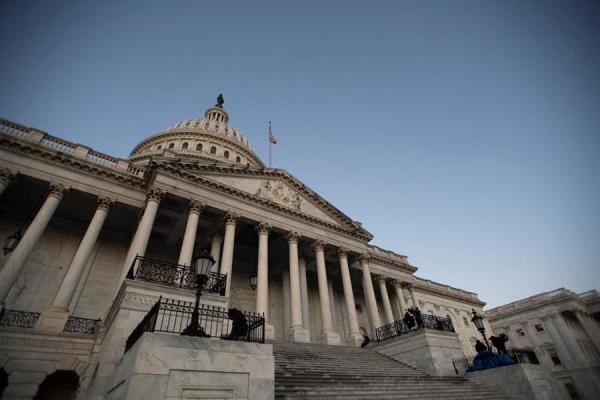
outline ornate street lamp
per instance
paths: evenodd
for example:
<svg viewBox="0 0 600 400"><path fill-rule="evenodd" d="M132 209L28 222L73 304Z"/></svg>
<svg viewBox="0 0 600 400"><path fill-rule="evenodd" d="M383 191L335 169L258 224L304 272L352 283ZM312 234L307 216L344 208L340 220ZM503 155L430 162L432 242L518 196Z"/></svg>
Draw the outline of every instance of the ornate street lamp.
<svg viewBox="0 0 600 400"><path fill-rule="evenodd" d="M473 308L472 311L473 316L471 320L474 324L483 337L487 348L490 349L492 348L490 346L485 335L485 331L484 320L482 316L477 313Z"/></svg>
<svg viewBox="0 0 600 400"><path fill-rule="evenodd" d="M202 249L200 254L194 261L194 266L196 277L196 282L197 286L195 306L193 311L190 325L184 329L180 335L204 337L210 337L199 324L199 306L202 287L206 284L211 267L216 262L210 254L208 249Z"/></svg>
<svg viewBox="0 0 600 400"><path fill-rule="evenodd" d="M256 290L257 286L257 276L256 272L253 272L250 277L249 279L249 283L252 290Z"/></svg>
<svg viewBox="0 0 600 400"><path fill-rule="evenodd" d="M6 238L4 245L3 250L4 255L6 255L14 250L21 239L22 238L21 231L19 230L14 233Z"/></svg>

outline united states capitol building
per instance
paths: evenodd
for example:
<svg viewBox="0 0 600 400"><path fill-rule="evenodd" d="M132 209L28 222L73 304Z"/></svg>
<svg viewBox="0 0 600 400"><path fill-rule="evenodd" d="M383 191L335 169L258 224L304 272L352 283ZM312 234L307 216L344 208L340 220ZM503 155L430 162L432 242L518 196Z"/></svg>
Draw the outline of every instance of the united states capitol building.
<svg viewBox="0 0 600 400"><path fill-rule="evenodd" d="M420 278L406 256L370 244L373 234L285 170L267 167L241 132L233 126L221 100L201 117L177 122L165 130L142 139L126 158L119 158L15 122L0 119L0 242L6 244L0 260L0 377L4 399L154 399L395 398L394 393L416 394L420 398L510 398L454 374L452 358L475 356L474 343L480 336L471 320L472 310L482 314L485 303L474 293ZM214 261L202 284L199 324L207 338L179 335L189 323L196 298L194 263L202 249L208 249ZM246 317L247 340L231 340L233 325L226 315L230 309L241 310ZM408 333L402 322L408 308L419 308L424 322ZM366 336L372 341L366 349L359 349ZM484 321L488 335L493 333L488 321Z"/></svg>

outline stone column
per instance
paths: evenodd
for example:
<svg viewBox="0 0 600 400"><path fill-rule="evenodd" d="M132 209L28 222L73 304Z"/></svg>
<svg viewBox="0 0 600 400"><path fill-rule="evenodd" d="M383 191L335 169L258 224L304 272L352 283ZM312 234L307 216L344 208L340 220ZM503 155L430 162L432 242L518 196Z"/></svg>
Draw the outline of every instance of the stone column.
<svg viewBox="0 0 600 400"><path fill-rule="evenodd" d="M600 327L596 321L592 317L585 313L579 310L573 310L578 320L583 327L590 341L597 351L600 355Z"/></svg>
<svg viewBox="0 0 600 400"><path fill-rule="evenodd" d="M256 227L258 235L258 252L257 267L256 308L256 312L264 314L265 322L265 339L274 340L274 332L273 327L270 323L269 314L269 303L268 270L268 238L271 227L267 223L263 222Z"/></svg>
<svg viewBox="0 0 600 400"><path fill-rule="evenodd" d="M544 324L552 339L554 349L558 356L561 362L561 364L568 368L570 367L574 360L574 354L567 345L556 321L558 317L556 314L551 314L540 317Z"/></svg>
<svg viewBox="0 0 600 400"><path fill-rule="evenodd" d="M318 281L319 294L322 324L322 329L320 341L325 344L334 345L340 345L340 335L333 331L330 300L328 286L324 255L324 249L325 243L317 239L312 245L315 251Z"/></svg>
<svg viewBox="0 0 600 400"><path fill-rule="evenodd" d="M68 308L72 300L87 263L96 243L107 215L113 203L113 200L103 197L99 197L96 211L72 260L51 305L40 317L37 328L43 330L57 332L62 332L65 324L68 318L69 309Z"/></svg>
<svg viewBox="0 0 600 400"><path fill-rule="evenodd" d="M233 258L235 236L236 224L239 218L236 214L230 212L225 215L225 229L222 260L220 273L227 275L225 296L229 298L230 294L231 276L232 272Z"/></svg>
<svg viewBox="0 0 600 400"><path fill-rule="evenodd" d="M387 290L386 281L385 277L379 275L376 277L376 281L379 286L383 304L384 308L384 311L386 318L388 324L395 322Z"/></svg>
<svg viewBox="0 0 600 400"><path fill-rule="evenodd" d="M362 270L363 278L363 288L367 302L368 311L370 316L370 320L372 325L372 332L374 333L376 329L382 325L380 319L375 296L369 265L370 258L367 253L360 256L360 261Z"/></svg>
<svg viewBox="0 0 600 400"><path fill-rule="evenodd" d="M409 284L408 287L411 298L412 304L413 302L413 307L418 308L419 308L419 305L414 288L415 287L411 284Z"/></svg>
<svg viewBox="0 0 600 400"><path fill-rule="evenodd" d="M0 195L2 195L5 190L14 179L15 175L9 170L4 168L0 168Z"/></svg>
<svg viewBox="0 0 600 400"><path fill-rule="evenodd" d="M163 191L156 189L151 189L147 195L146 205L142 216L140 220L135 234L133 238L122 268L119 284L113 297L115 297L119 290L121 284L127 276L130 269L133 268L133 273L134 275L138 267L132 266L136 256L144 256L158 209L161 200L164 195Z"/></svg>
<svg viewBox="0 0 600 400"><path fill-rule="evenodd" d="M291 321L290 312L291 308L290 295L290 281L289 270L282 270L282 278L283 316L283 323L284 327L283 332L283 339L287 338L287 335L291 328Z"/></svg>
<svg viewBox="0 0 600 400"><path fill-rule="evenodd" d="M259 224L256 228L258 235L258 248L257 271L256 303L256 312L264 314L266 320L268 320L268 241L270 226L264 222Z"/></svg>
<svg viewBox="0 0 600 400"><path fill-rule="evenodd" d="M340 272L341 272L345 303L348 316L349 330L349 335L347 339L348 344L358 347L362 344L363 338L360 332L357 318L353 292L347 257L347 250L343 249L339 249L338 254L340 265Z"/></svg>
<svg viewBox="0 0 600 400"><path fill-rule="evenodd" d="M303 257L299 257L300 288L301 290L302 313L303 327L310 333L310 318L309 311L308 294L308 290L306 272L306 261Z"/></svg>
<svg viewBox="0 0 600 400"><path fill-rule="evenodd" d="M63 197L65 189L61 184L50 183L50 191L44 203L29 226L15 249L10 255L3 268L0 272L0 309L4 307L4 302L10 290L14 284L32 251L41 237Z"/></svg>
<svg viewBox="0 0 600 400"><path fill-rule="evenodd" d="M406 306L402 288L402 282L395 280L394 282L393 280L393 285L396 292L396 295L400 305L400 310L401 314L400 318L403 318L406 312Z"/></svg>
<svg viewBox="0 0 600 400"><path fill-rule="evenodd" d="M289 267L290 289L291 315L291 327L289 333L289 337L292 341L303 342L309 342L309 338L308 331L302 327L302 322L301 301L299 272L298 261L298 245L299 235L294 232L289 232L287 236L289 247Z"/></svg>
<svg viewBox="0 0 600 400"><path fill-rule="evenodd" d="M211 247L211 254L215 262L211 268L211 272L219 272L220 268L220 259L221 251L222 237L220 232L215 232L212 238Z"/></svg>
<svg viewBox="0 0 600 400"><path fill-rule="evenodd" d="M198 224L200 215L204 207L200 202L191 199L187 207L188 214L188 218L179 257L178 264L187 266L191 266Z"/></svg>

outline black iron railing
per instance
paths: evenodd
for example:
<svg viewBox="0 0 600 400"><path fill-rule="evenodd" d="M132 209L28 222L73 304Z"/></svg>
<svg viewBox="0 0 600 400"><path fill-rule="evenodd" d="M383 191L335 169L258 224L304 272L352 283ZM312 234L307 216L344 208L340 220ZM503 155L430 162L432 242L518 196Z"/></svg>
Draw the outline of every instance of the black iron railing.
<svg viewBox="0 0 600 400"><path fill-rule="evenodd" d="M197 288L196 277L194 270L186 266L140 256L136 256L130 269L127 277L130 279L137 279L173 287L178 287L193 290ZM210 272L206 281L202 288L202 293L211 293L223 296L225 292L227 277L226 275L214 272Z"/></svg>
<svg viewBox="0 0 600 400"><path fill-rule="evenodd" d="M66 332L88 334L94 334L98 326L100 319L92 319L69 316L69 317L64 327L63 331Z"/></svg>
<svg viewBox="0 0 600 400"><path fill-rule="evenodd" d="M0 326L5 327L33 328L35 327L40 317L40 313L35 312L31 312L11 310L3 309L0 313Z"/></svg>
<svg viewBox="0 0 600 400"><path fill-rule="evenodd" d="M199 308L199 324L207 335L212 338L228 340L234 340L260 343L264 343L264 317L260 314L251 312L241 311L242 317L232 311L221 307L201 304ZM192 313L194 309L194 303L176 300L160 298L158 302L153 306L127 339L125 352L146 332L157 332L179 334L190 324Z"/></svg>
<svg viewBox="0 0 600 400"><path fill-rule="evenodd" d="M426 314L421 314L420 321L417 318L414 323L414 326L410 327L403 321L399 320L389 324L376 328L376 336L378 341L401 335L415 330L424 328L441 331L451 332L455 332L452 322L449 318L442 317Z"/></svg>
<svg viewBox="0 0 600 400"><path fill-rule="evenodd" d="M529 349L508 349L507 354L515 363L520 364L539 364L539 361L534 351ZM453 359L453 363L456 374L460 375L464 374L467 369L473 366L473 362L475 358L475 356L460 357L462 358Z"/></svg>

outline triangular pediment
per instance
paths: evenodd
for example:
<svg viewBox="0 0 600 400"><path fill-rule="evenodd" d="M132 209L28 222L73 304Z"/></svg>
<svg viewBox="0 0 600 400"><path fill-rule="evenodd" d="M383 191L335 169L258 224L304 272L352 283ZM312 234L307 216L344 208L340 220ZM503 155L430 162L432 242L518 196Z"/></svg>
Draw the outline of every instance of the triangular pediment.
<svg viewBox="0 0 600 400"><path fill-rule="evenodd" d="M206 180L212 181L226 188L231 188L241 192L258 201L265 201L285 208L292 212L300 213L332 225L352 231L366 237L373 237L361 225L344 214L320 196L284 170L243 168L212 164L186 163L181 161L177 163L167 163L173 166Z"/></svg>

